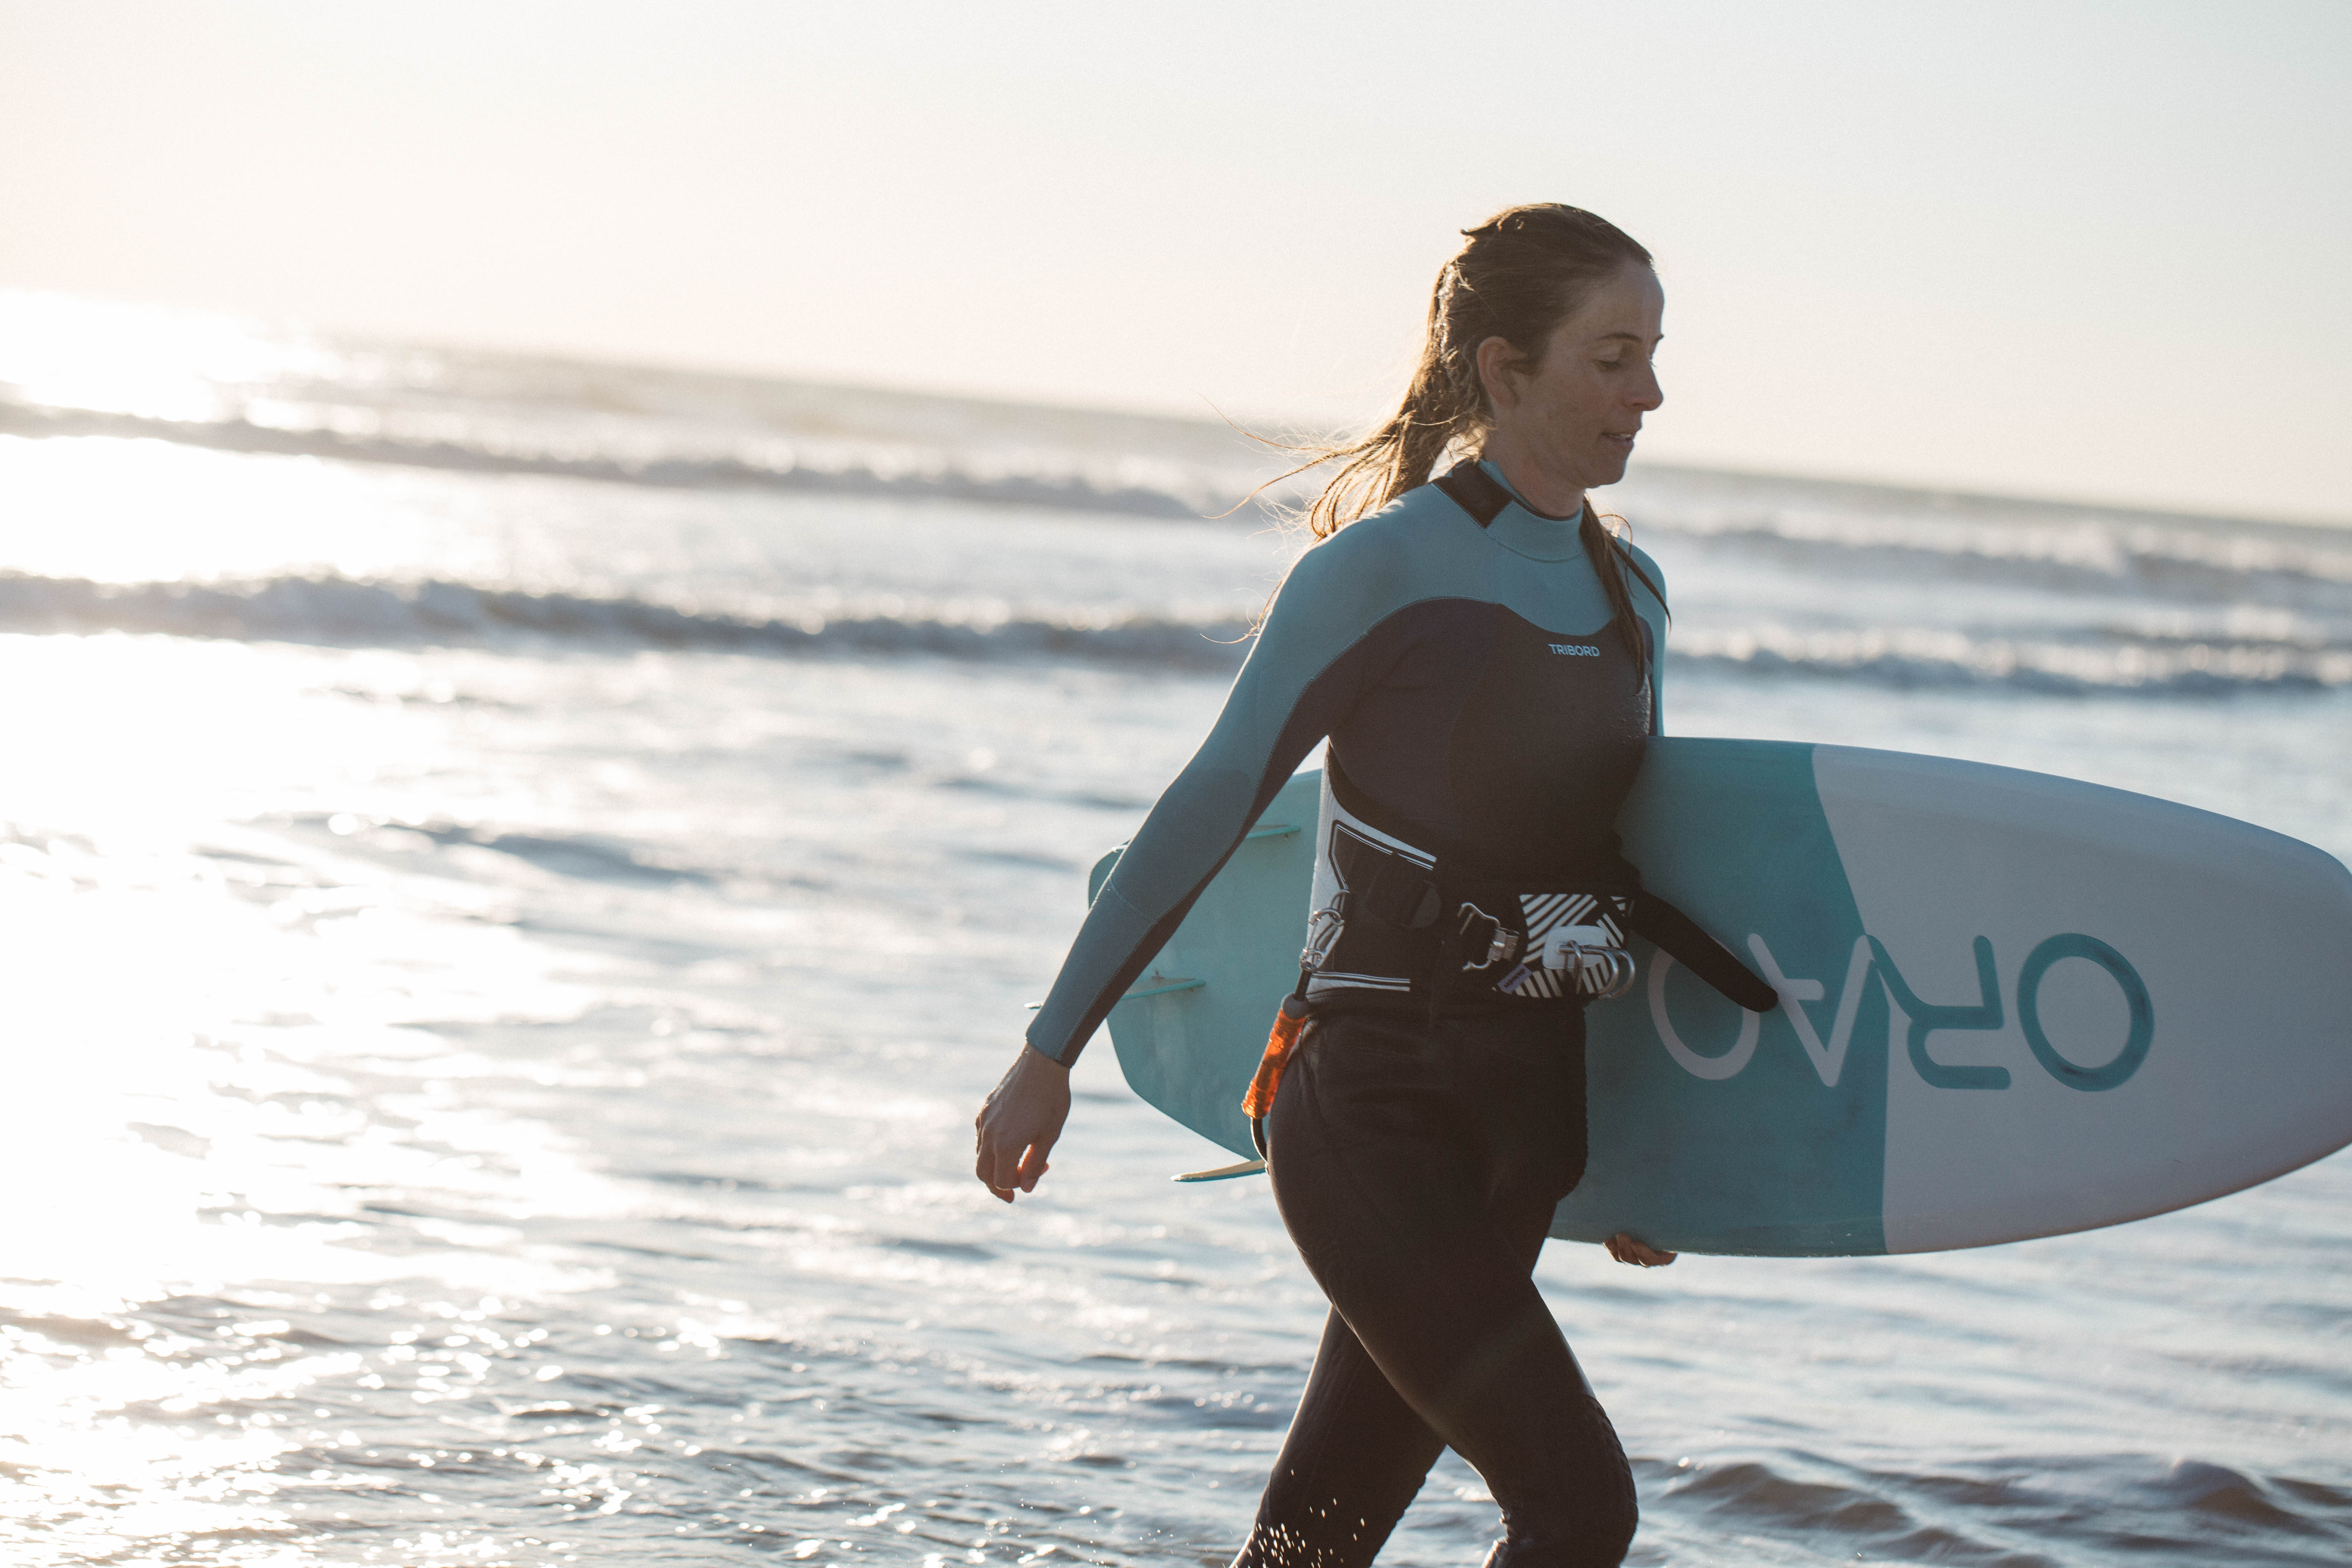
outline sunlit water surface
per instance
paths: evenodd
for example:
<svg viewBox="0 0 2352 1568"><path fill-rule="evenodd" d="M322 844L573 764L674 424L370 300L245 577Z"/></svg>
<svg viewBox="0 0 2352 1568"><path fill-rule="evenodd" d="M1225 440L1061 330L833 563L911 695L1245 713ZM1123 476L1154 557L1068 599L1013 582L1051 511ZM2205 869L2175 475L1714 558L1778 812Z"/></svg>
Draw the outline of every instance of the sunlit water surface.
<svg viewBox="0 0 2352 1568"><path fill-rule="evenodd" d="M1080 914L1084 867L1131 828L1215 711L1221 654L1153 654L1248 616L1285 548L1250 528L918 498L657 489L81 434L0 438L0 967L7 990L0 1152L14 1196L0 1237L0 1558L13 1563L1218 1563L1237 1543L1304 1378L1322 1310L1258 1183L1171 1186L1216 1152L1134 1100L1102 1048L1080 1064L1074 1125L1040 1194L1005 1209L969 1178L970 1124ZM1634 1458L1644 1506L1637 1563L2336 1563L2352 1552L2352 1170L2341 1155L2226 1201L2108 1231L1969 1253L1835 1261L1690 1259L1644 1273L1556 1244L1538 1277ZM1879 515L1845 496L1741 532L1668 486L1649 541L1679 586L1671 730L1892 745L2080 775L2231 813L2352 855L2352 683L2328 674L2352 640L2325 548L2276 591L2144 577L2123 593L2031 529L1930 572L1918 516L1901 552L1848 535ZM637 630L418 610L428 581L486 592L657 605L718 627L664 639ZM1448 1457L1382 1561L1475 1563L1496 1523L1475 1474ZM2255 669L2294 676L2153 692L2133 670ZM726 627L765 619L813 640L738 650ZM992 651L991 627L1048 627Z"/></svg>

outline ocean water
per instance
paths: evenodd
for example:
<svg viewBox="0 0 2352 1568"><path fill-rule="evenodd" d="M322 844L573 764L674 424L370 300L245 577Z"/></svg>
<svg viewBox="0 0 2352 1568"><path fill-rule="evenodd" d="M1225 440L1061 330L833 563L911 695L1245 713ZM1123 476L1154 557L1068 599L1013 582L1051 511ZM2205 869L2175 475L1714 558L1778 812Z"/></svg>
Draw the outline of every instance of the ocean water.
<svg viewBox="0 0 2352 1568"><path fill-rule="evenodd" d="M1216 1153L1132 1098L1105 1047L1078 1067L1074 1123L1038 1195L1004 1209L970 1179L970 1125L1082 913L1083 868L1128 833L1199 738L1294 542L1237 500L1275 465L1230 429L1171 421L324 340L194 315L0 297L0 1034L11 1089L0 1101L0 1559L11 1563L1218 1563L1237 1543L1303 1381L1322 1310L1260 1184L1169 1184ZM2323 1564L2352 1560L2352 1166L2342 1154L2225 1201L2106 1231L1958 1254L1832 1261L1693 1258L1646 1273L1555 1243L1538 1278L1635 1459L1644 1563ZM1610 499L1670 574L1677 614L1668 728L1922 750L2077 775L2235 814L2352 858L2352 531L1667 469L1640 465ZM1382 1561L1474 1563L1496 1525L1475 1473L1445 1458Z"/></svg>

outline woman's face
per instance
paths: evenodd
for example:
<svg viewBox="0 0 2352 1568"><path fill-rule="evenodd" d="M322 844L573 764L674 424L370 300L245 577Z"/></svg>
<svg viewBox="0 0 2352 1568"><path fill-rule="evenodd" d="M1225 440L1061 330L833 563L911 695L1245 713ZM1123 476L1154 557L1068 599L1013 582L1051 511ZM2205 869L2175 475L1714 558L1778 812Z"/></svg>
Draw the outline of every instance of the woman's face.
<svg viewBox="0 0 2352 1568"><path fill-rule="evenodd" d="M1480 364L1495 420L1488 451L1499 446L1523 464L1533 464L1554 487L1581 490L1613 484L1622 478L1644 415L1664 401L1652 360L1662 336L1663 289L1650 268L1631 262L1593 289L1580 308L1556 327L1532 366L1519 362L1506 342L1496 337L1480 347Z"/></svg>

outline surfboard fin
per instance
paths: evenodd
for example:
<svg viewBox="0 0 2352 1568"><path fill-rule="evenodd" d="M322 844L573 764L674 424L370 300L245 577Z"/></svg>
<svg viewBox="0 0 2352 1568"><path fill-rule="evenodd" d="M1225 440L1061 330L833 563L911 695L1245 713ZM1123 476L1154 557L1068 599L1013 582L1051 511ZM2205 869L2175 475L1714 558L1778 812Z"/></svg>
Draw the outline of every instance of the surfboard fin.
<svg viewBox="0 0 2352 1568"><path fill-rule="evenodd" d="M1264 1173L1266 1163L1263 1158L1225 1166L1178 1174L1171 1179L1179 1183L1192 1183L1229 1179Z"/></svg>

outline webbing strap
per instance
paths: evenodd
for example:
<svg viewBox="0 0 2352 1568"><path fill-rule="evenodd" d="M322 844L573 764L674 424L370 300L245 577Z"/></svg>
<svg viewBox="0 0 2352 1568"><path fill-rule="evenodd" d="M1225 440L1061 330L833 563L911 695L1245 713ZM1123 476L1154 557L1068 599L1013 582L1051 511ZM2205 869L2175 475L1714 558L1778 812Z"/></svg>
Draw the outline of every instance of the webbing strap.
<svg viewBox="0 0 2352 1568"><path fill-rule="evenodd" d="M1746 1010L1762 1014L1779 1005L1778 992L1675 905L1645 889L1637 896L1628 920L1632 928L1693 971L1700 979Z"/></svg>
<svg viewBox="0 0 2352 1568"><path fill-rule="evenodd" d="M1332 836L1333 860L1347 891L1349 919L1362 914L1406 931L1423 931L1437 924L1446 906L1432 869L1354 834L1340 831ZM1778 993L1748 965L1670 901L1638 886L1638 874L1628 865L1631 907L1624 922L1740 1007L1761 1014L1779 1005ZM1438 973L1450 983L1456 947L1467 933L1447 929L1433 932L1439 950ZM1514 894L1509 908L1516 923L1519 906Z"/></svg>
<svg viewBox="0 0 2352 1568"><path fill-rule="evenodd" d="M1333 834L1331 847L1334 866L1347 891L1349 915L1368 914L1391 925L1412 931L1424 930L1435 923L1443 903L1431 871L1404 857L1351 833L1341 831Z"/></svg>

